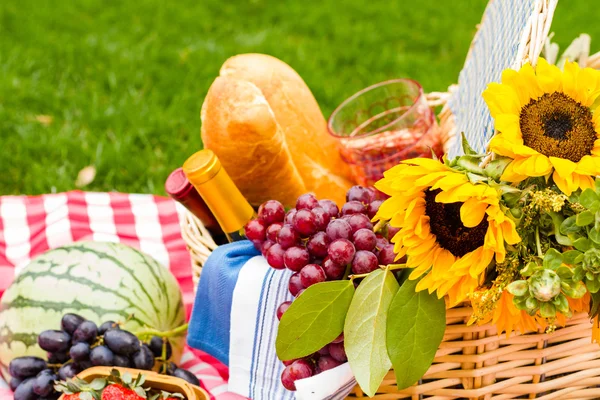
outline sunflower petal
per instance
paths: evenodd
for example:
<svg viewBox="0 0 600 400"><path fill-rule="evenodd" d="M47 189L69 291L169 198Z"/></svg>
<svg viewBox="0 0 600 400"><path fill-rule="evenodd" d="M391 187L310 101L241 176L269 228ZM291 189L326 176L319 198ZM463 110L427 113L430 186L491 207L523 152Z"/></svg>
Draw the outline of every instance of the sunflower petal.
<svg viewBox="0 0 600 400"><path fill-rule="evenodd" d="M518 96L514 89L509 86L496 83L490 83L482 95L489 108L492 118L499 114L520 114L520 104Z"/></svg>
<svg viewBox="0 0 600 400"><path fill-rule="evenodd" d="M543 58L539 58L536 68L536 77L538 81L538 84L541 90L546 93L550 93L562 90L562 73L558 67L554 65L550 64Z"/></svg>
<svg viewBox="0 0 600 400"><path fill-rule="evenodd" d="M462 222L465 227L472 228L478 226L481 222L486 214L486 210L488 206L488 204L479 200L475 198L471 198L464 202L460 209L460 217Z"/></svg>

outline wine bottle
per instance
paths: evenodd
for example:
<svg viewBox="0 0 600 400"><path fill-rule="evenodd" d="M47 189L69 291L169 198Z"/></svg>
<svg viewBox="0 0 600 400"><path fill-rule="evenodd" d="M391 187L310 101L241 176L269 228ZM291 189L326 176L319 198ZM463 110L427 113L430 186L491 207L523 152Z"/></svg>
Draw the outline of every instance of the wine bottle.
<svg viewBox="0 0 600 400"><path fill-rule="evenodd" d="M195 153L186 160L183 166L183 170L188 179L195 188L207 205L221 227L227 238L231 242L245 239L244 227L255 215L254 210L239 190L225 170L212 150L205 149Z"/></svg>
<svg viewBox="0 0 600 400"><path fill-rule="evenodd" d="M219 244L226 242L224 234L218 222L202 198L186 176L181 167L176 169L170 174L165 182L165 190L170 197L181 204L187 209L196 217L197 217L208 230L213 238Z"/></svg>

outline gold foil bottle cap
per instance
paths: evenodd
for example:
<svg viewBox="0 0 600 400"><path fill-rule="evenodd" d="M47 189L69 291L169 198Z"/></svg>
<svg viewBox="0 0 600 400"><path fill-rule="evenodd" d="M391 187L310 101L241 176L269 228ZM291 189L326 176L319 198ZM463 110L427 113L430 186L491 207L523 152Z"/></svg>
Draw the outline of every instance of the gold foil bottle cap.
<svg viewBox="0 0 600 400"><path fill-rule="evenodd" d="M183 166L184 171L189 180L193 182L195 185L199 185L208 181L215 177L222 167L220 162L212 150L204 149L195 153L186 160Z"/></svg>

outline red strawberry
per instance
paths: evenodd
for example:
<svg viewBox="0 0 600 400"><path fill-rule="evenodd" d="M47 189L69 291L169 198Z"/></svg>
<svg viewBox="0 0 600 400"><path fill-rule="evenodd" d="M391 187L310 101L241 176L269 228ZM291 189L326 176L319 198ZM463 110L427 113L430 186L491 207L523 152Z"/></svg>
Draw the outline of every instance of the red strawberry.
<svg viewBox="0 0 600 400"><path fill-rule="evenodd" d="M104 400L144 400L144 398L140 396L134 391L130 389L126 388L121 385L117 384L111 384L106 387L102 392L101 399Z"/></svg>

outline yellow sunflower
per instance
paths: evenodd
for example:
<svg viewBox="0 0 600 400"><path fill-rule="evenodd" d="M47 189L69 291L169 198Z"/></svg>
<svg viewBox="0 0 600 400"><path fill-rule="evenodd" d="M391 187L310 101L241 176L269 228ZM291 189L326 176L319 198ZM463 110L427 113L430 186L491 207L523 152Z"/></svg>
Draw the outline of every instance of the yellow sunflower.
<svg viewBox="0 0 600 400"><path fill-rule="evenodd" d="M416 290L428 289L430 293L437 291L438 298L448 294L451 307L461 302L480 285L482 274L494 257L501 263L505 257L505 243L514 244L520 241L514 222L504 215L499 205L500 195L497 190L484 183L472 183L465 174L454 170L436 160L420 158L409 160L387 171L382 179L375 184L376 188L391 196L381 206L374 220L390 220L391 225L400 229L392 240L398 259L407 254L407 267L412 269L409 279L421 278Z"/></svg>
<svg viewBox="0 0 600 400"><path fill-rule="evenodd" d="M502 179L509 182L519 182L528 177L552 175L554 181L561 191L568 195L577 189L593 187L594 183L592 176L600 175L600 105L593 106L600 95L600 71L589 68L580 68L577 63L567 62L562 73L557 67L540 58L535 69L529 64L524 65L518 72L510 69L503 72L501 84L491 83L482 95L495 121L495 127L498 133L491 141L490 148L494 153L514 159L504 171Z"/></svg>

